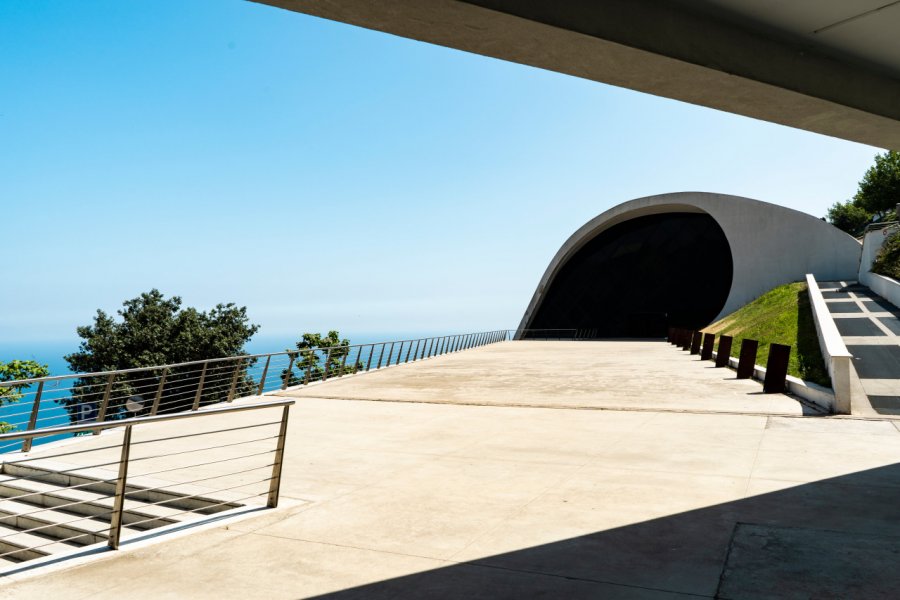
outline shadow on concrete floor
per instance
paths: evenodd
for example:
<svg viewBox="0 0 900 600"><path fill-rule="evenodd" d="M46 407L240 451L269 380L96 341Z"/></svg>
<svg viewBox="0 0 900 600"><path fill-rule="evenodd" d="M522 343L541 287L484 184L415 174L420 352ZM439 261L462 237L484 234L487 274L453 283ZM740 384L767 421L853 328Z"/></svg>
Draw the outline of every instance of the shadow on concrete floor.
<svg viewBox="0 0 900 600"><path fill-rule="evenodd" d="M669 598L706 597L737 599L776 598L835 598L896 599L900 583L900 464L894 464L661 518L483 558L320 596L332 600L399 598L594 598ZM605 498L597 496L596 503L601 506ZM792 484L770 482L773 487Z"/></svg>

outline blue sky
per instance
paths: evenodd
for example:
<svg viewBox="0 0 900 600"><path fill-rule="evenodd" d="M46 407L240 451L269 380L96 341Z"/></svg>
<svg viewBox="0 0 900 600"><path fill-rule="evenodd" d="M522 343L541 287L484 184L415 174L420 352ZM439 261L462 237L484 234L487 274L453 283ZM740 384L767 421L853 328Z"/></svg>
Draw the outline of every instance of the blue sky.
<svg viewBox="0 0 900 600"><path fill-rule="evenodd" d="M246 305L263 338L331 328L357 333L461 331L516 326L542 271L563 241L587 220L621 201L652 194L688 190L724 192L765 200L821 216L830 204L850 197L877 149L565 76L343 25L244 1L213 0L85 1L4 0L0 5L0 193L4 293L0 298L0 341L27 345L48 340L73 340L75 326L88 323L97 307L113 312L125 300L154 287L204 309L224 300Z"/></svg>

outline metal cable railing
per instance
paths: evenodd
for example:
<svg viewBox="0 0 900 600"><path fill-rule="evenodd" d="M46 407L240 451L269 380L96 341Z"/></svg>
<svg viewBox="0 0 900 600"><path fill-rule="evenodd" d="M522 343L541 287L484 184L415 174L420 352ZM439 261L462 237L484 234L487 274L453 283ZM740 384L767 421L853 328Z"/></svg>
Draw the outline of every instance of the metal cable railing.
<svg viewBox="0 0 900 600"><path fill-rule="evenodd" d="M191 515L210 515L259 501L272 509L278 504L289 411L293 399L259 403L206 408L202 410L0 434L1 443L116 428L123 433L120 443L110 445L108 437L87 439L74 450L69 445L30 455L7 455L0 474L0 561L21 562L101 542L116 550L124 537L159 527L182 523ZM239 425L225 427L221 421L238 412L245 413ZM148 427L166 423L169 430ZM273 410L280 411L277 418L270 417Z"/></svg>
<svg viewBox="0 0 900 600"><path fill-rule="evenodd" d="M510 339L511 330L492 331L389 341L366 344L344 345L210 359L163 365L1 382L0 387L16 387L21 397L17 404L22 410L6 413L2 418L12 426L30 431L51 429L66 421L76 424L102 423L133 417L196 411L202 407L275 391L417 361ZM32 448L33 438L23 438L20 449L26 453ZM0 441L0 453L20 448ZM58 408L54 411L46 410L48 406Z"/></svg>

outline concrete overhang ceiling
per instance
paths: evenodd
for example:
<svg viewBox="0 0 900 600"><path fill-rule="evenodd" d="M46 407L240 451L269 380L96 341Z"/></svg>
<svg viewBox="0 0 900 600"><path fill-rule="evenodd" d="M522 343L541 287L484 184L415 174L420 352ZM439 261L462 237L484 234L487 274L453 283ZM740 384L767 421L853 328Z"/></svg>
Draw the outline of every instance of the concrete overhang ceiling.
<svg viewBox="0 0 900 600"><path fill-rule="evenodd" d="M900 149L900 0L350 0L253 0L270 5L422 41L602 82L883 148Z"/></svg>

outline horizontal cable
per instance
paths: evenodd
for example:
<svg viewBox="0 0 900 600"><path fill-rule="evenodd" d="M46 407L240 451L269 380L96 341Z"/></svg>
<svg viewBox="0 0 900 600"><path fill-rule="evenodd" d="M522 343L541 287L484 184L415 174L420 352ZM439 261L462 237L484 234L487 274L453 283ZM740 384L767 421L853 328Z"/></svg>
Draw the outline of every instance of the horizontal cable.
<svg viewBox="0 0 900 600"><path fill-rule="evenodd" d="M118 479L92 481L80 484L72 485L61 487L49 493L71 490L77 490L101 483L113 483ZM7 500L17 500L30 496L47 494L49 492L31 492L17 496L4 497L0 498L0 502ZM101 494L98 492L92 492L100 496L97 500L114 496L114 494ZM22 481L29 481L43 483L47 483L44 480L23 478ZM93 502L85 500L79 502Z"/></svg>
<svg viewBox="0 0 900 600"><path fill-rule="evenodd" d="M57 539L49 538L52 540L47 543L29 547L23 547L19 549L10 551L0 554L0 558L25 551L32 551L56 544L65 544L79 538L83 538L85 534L78 534L67 538ZM25 562L33 559L22 559L22 562ZM39 537L47 537L43 534L38 534ZM77 544L68 544L72 546L77 546ZM41 553L47 555L47 553L43 552ZM14 544L13 542L9 542L10 544Z"/></svg>
<svg viewBox="0 0 900 600"><path fill-rule="evenodd" d="M181 493L172 490L173 487L188 485L192 485L197 483L246 473L263 469L272 469L272 463L238 471L231 471L223 475L216 475L184 482L168 482L165 486L151 487L141 487L140 489L132 491L126 491L124 495L126 499L131 495L149 492L168 492L179 497L176 497L162 502L176 502L182 497ZM144 501L131 497L132 502L142 502ZM213 493L222 490L213 490Z"/></svg>
<svg viewBox="0 0 900 600"><path fill-rule="evenodd" d="M204 509L214 508L215 507L241 503L252 498L266 495L269 492L262 492L235 499L221 502L204 506ZM196 513L199 509L188 509L177 512L171 514L170 517L174 517L179 515ZM154 519L145 519L147 520L133 522L128 524L129 528ZM246 486L237 486L233 489ZM217 491L223 491L227 491L227 489ZM252 482L256 484L260 482Z"/></svg>
<svg viewBox="0 0 900 600"><path fill-rule="evenodd" d="M96 515L86 516L60 523L52 523L28 529L18 530L14 533L0 536L0 540L22 533L31 533L54 527L65 527L71 524L87 520L97 521L99 516L110 515L115 511L109 510ZM3 522L6 519L14 519L25 515L17 515L13 513L6 516L0 516L0 525L13 526ZM97 532L84 529L82 534L67 539L72 539L88 535L101 535ZM34 511L37 512L50 511L51 509L44 508L43 511ZM36 513L25 513L28 515ZM42 521L44 519L37 519Z"/></svg>
<svg viewBox="0 0 900 600"><path fill-rule="evenodd" d="M225 462L241 460L276 452L276 449L271 450L258 453L250 454L238 457L232 457L220 460L203 463L199 463L167 469L144 473L134 474L129 474L129 478L146 477L154 476L163 473L181 470Z"/></svg>
<svg viewBox="0 0 900 600"><path fill-rule="evenodd" d="M133 457L129 458L129 463L146 460L151 460L159 458L164 458L186 454L211 450L234 446L272 439L278 439L278 435L257 438L243 441L196 449L192 449L155 455L144 457Z"/></svg>
<svg viewBox="0 0 900 600"><path fill-rule="evenodd" d="M205 431L175 436L171 436L162 438L156 438L148 440L135 441L131 442L131 446L133 446L155 442L179 439L190 437L195 437L203 435L210 435L219 433L223 433L261 427L271 425L280 424L281 420L258 424L241 426L211 431Z"/></svg>

